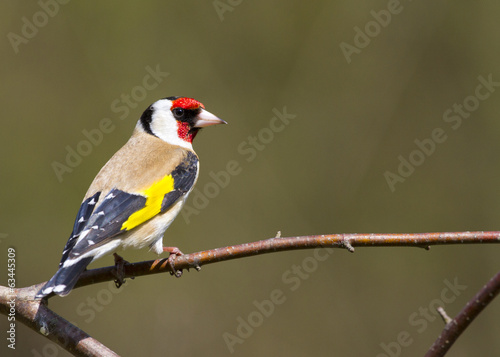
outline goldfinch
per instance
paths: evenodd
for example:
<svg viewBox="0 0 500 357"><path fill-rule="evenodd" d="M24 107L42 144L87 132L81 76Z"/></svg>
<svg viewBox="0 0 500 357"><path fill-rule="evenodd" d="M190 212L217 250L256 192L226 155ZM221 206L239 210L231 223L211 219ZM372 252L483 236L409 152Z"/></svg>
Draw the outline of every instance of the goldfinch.
<svg viewBox="0 0 500 357"><path fill-rule="evenodd" d="M181 97L169 97L157 101L148 107L139 119L130 139L104 166L96 176L85 196L78 212L71 235L63 251L58 271L35 296L40 299L52 293L62 296L67 295L77 282L81 274L92 261L121 249L150 247L157 254L167 251L171 254L181 254L177 248L163 247L163 236L166 230L180 211L197 180L199 169L199 160L192 147L192 142L201 127L227 123L205 110L203 104L191 98Z"/></svg>

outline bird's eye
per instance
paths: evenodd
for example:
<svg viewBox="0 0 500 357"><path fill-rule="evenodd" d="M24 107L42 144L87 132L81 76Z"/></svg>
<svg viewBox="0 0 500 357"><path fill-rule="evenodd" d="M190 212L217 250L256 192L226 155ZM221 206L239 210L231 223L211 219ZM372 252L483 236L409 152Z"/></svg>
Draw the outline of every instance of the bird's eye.
<svg viewBox="0 0 500 357"><path fill-rule="evenodd" d="M173 111L174 116L178 119L182 118L184 115L184 109L180 108L175 108Z"/></svg>

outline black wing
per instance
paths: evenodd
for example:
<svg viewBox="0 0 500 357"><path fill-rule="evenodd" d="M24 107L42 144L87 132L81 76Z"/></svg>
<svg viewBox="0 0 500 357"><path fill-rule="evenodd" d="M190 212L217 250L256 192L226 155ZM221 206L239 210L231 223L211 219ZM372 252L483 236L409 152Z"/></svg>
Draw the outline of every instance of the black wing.
<svg viewBox="0 0 500 357"><path fill-rule="evenodd" d="M172 176L174 180L174 190L166 194L163 200L161 208L161 213L167 210L182 196L183 196L191 190L196 180L198 169L198 158L193 152L188 152L187 156L180 165L179 164L176 168L172 173Z"/></svg>
<svg viewBox="0 0 500 357"><path fill-rule="evenodd" d="M74 246L80 234L87 223L99 200L100 192L98 192L84 201L81 206L77 214L74 225L73 230L70 237L67 242L64 248L61 260L58 267L60 267L68 257L71 250Z"/></svg>

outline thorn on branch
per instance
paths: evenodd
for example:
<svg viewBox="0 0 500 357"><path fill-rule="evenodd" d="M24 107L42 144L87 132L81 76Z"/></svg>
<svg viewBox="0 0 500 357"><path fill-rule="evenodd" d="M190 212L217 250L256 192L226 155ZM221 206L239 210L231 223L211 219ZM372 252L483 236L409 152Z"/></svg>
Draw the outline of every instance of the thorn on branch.
<svg viewBox="0 0 500 357"><path fill-rule="evenodd" d="M349 240L345 239L342 242L342 246L348 250L349 252L354 253L355 249L354 248L351 244Z"/></svg>
<svg viewBox="0 0 500 357"><path fill-rule="evenodd" d="M439 307L438 306L437 311L445 323L446 325L452 322L453 320L453 319L449 317L443 307Z"/></svg>
<svg viewBox="0 0 500 357"><path fill-rule="evenodd" d="M278 231L276 234L275 238L281 238L281 231Z"/></svg>

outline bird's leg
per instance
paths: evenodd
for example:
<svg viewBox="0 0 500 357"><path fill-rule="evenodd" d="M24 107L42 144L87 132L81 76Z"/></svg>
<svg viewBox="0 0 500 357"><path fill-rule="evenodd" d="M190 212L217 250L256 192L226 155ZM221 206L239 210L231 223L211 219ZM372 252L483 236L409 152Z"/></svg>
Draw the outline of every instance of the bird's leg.
<svg viewBox="0 0 500 357"><path fill-rule="evenodd" d="M181 277L182 275L182 270L175 270L174 265L175 260L177 256L180 256L184 254L176 247L163 247L163 252L166 252L170 253L169 257L167 258L167 262L171 270L170 274L175 276L177 277Z"/></svg>
<svg viewBox="0 0 500 357"><path fill-rule="evenodd" d="M115 268L114 272L113 272L116 278L115 283L115 287L120 288L122 286L125 281L124 265L129 263L121 257L121 256L116 253L113 253L113 255L115 263Z"/></svg>

